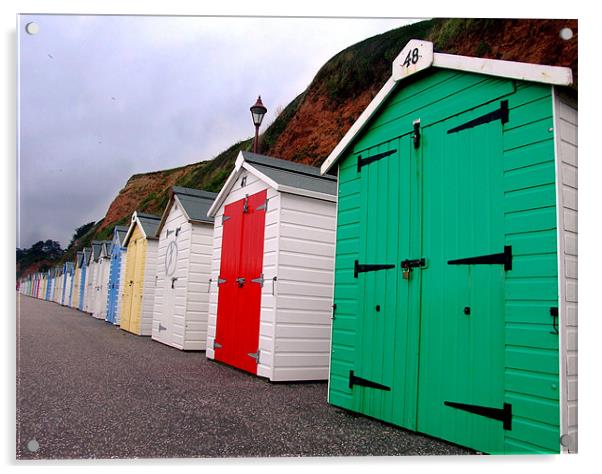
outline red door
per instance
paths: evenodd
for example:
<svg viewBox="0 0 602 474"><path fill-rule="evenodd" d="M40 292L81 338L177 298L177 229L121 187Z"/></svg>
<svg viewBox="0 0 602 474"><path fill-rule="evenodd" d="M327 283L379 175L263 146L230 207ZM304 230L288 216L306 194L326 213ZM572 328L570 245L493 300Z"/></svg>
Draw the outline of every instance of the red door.
<svg viewBox="0 0 602 474"><path fill-rule="evenodd" d="M267 191L265 190L226 206L224 210L220 275L215 346L215 359L249 372L256 374L257 370L262 282L263 250Z"/></svg>

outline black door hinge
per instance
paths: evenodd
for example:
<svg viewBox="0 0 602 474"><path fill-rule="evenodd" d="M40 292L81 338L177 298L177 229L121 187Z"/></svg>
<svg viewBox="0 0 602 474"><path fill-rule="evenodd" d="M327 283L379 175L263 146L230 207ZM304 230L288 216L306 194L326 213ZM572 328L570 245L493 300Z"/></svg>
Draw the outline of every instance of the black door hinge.
<svg viewBox="0 0 602 474"><path fill-rule="evenodd" d="M503 423L503 430L512 430L512 405L505 402L502 409L488 407L476 405L445 401L444 405L478 415L504 422Z"/></svg>
<svg viewBox="0 0 602 474"><path fill-rule="evenodd" d="M351 370L349 376L349 388L352 389L354 385L364 386L381 390L386 391L390 391L391 389L390 387L359 377L355 375L353 370Z"/></svg>
<svg viewBox="0 0 602 474"><path fill-rule="evenodd" d="M509 109L508 100L502 100L500 103L500 108L496 110L483 115L451 129L447 131L447 134L456 133L463 130L476 127L476 126L491 122L499 119L503 125L509 121Z"/></svg>
<svg viewBox="0 0 602 474"><path fill-rule="evenodd" d="M394 154L398 150L394 149L384 152L380 153L364 158L361 157L361 155L358 155L357 160L357 171L361 173L361 168L373 162Z"/></svg>
<svg viewBox="0 0 602 474"><path fill-rule="evenodd" d="M358 260L355 260L354 267L354 278L358 278L358 274L361 273L381 270L395 268L396 264L359 264Z"/></svg>
<svg viewBox="0 0 602 474"><path fill-rule="evenodd" d="M503 264L505 271L512 270L512 246L504 246L504 251L501 253L472 257L450 260L447 263L451 265L460 265L467 264L465 265L482 264Z"/></svg>

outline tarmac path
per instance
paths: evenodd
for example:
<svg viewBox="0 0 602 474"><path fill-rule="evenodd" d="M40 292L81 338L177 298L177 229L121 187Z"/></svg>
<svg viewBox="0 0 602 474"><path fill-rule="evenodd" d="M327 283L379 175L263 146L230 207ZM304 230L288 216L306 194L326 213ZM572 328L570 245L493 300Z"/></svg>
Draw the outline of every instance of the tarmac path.
<svg viewBox="0 0 602 474"><path fill-rule="evenodd" d="M156 458L311 456L364 456L472 454L469 450L328 405L326 383L273 383L206 359L204 352L183 352L154 341L147 337L138 337L79 311L18 294L17 347L17 459Z"/></svg>

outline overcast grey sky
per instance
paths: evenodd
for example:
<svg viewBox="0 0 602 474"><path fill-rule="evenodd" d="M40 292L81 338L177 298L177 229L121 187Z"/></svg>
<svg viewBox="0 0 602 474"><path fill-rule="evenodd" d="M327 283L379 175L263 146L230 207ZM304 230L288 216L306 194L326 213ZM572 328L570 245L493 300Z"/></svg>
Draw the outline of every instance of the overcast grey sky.
<svg viewBox="0 0 602 474"><path fill-rule="evenodd" d="M230 145L253 134L249 108L260 93L268 111L264 124L272 122L276 109L285 106L307 87L322 64L345 47L366 38L417 20L253 18L23 15L19 19L18 48L19 72L19 232L17 246L26 247L40 239L54 239L66 247L76 226L103 218L110 203L132 174L169 168L212 158ZM39 25L38 34L28 35L24 26L33 21Z"/></svg>

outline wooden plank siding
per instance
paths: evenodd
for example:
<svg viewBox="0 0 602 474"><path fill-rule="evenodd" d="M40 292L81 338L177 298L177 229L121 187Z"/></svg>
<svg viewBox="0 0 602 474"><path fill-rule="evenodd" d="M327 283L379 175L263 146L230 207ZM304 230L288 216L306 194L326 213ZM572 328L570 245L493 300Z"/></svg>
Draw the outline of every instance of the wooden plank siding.
<svg viewBox="0 0 602 474"><path fill-rule="evenodd" d="M336 235L336 208L334 203L291 194L282 194L278 235L280 242L280 249L277 257L276 308L277 318L274 331L275 351L273 381L284 380L319 380L328 378L331 324L334 259L334 248ZM270 292L271 282L266 285Z"/></svg>

